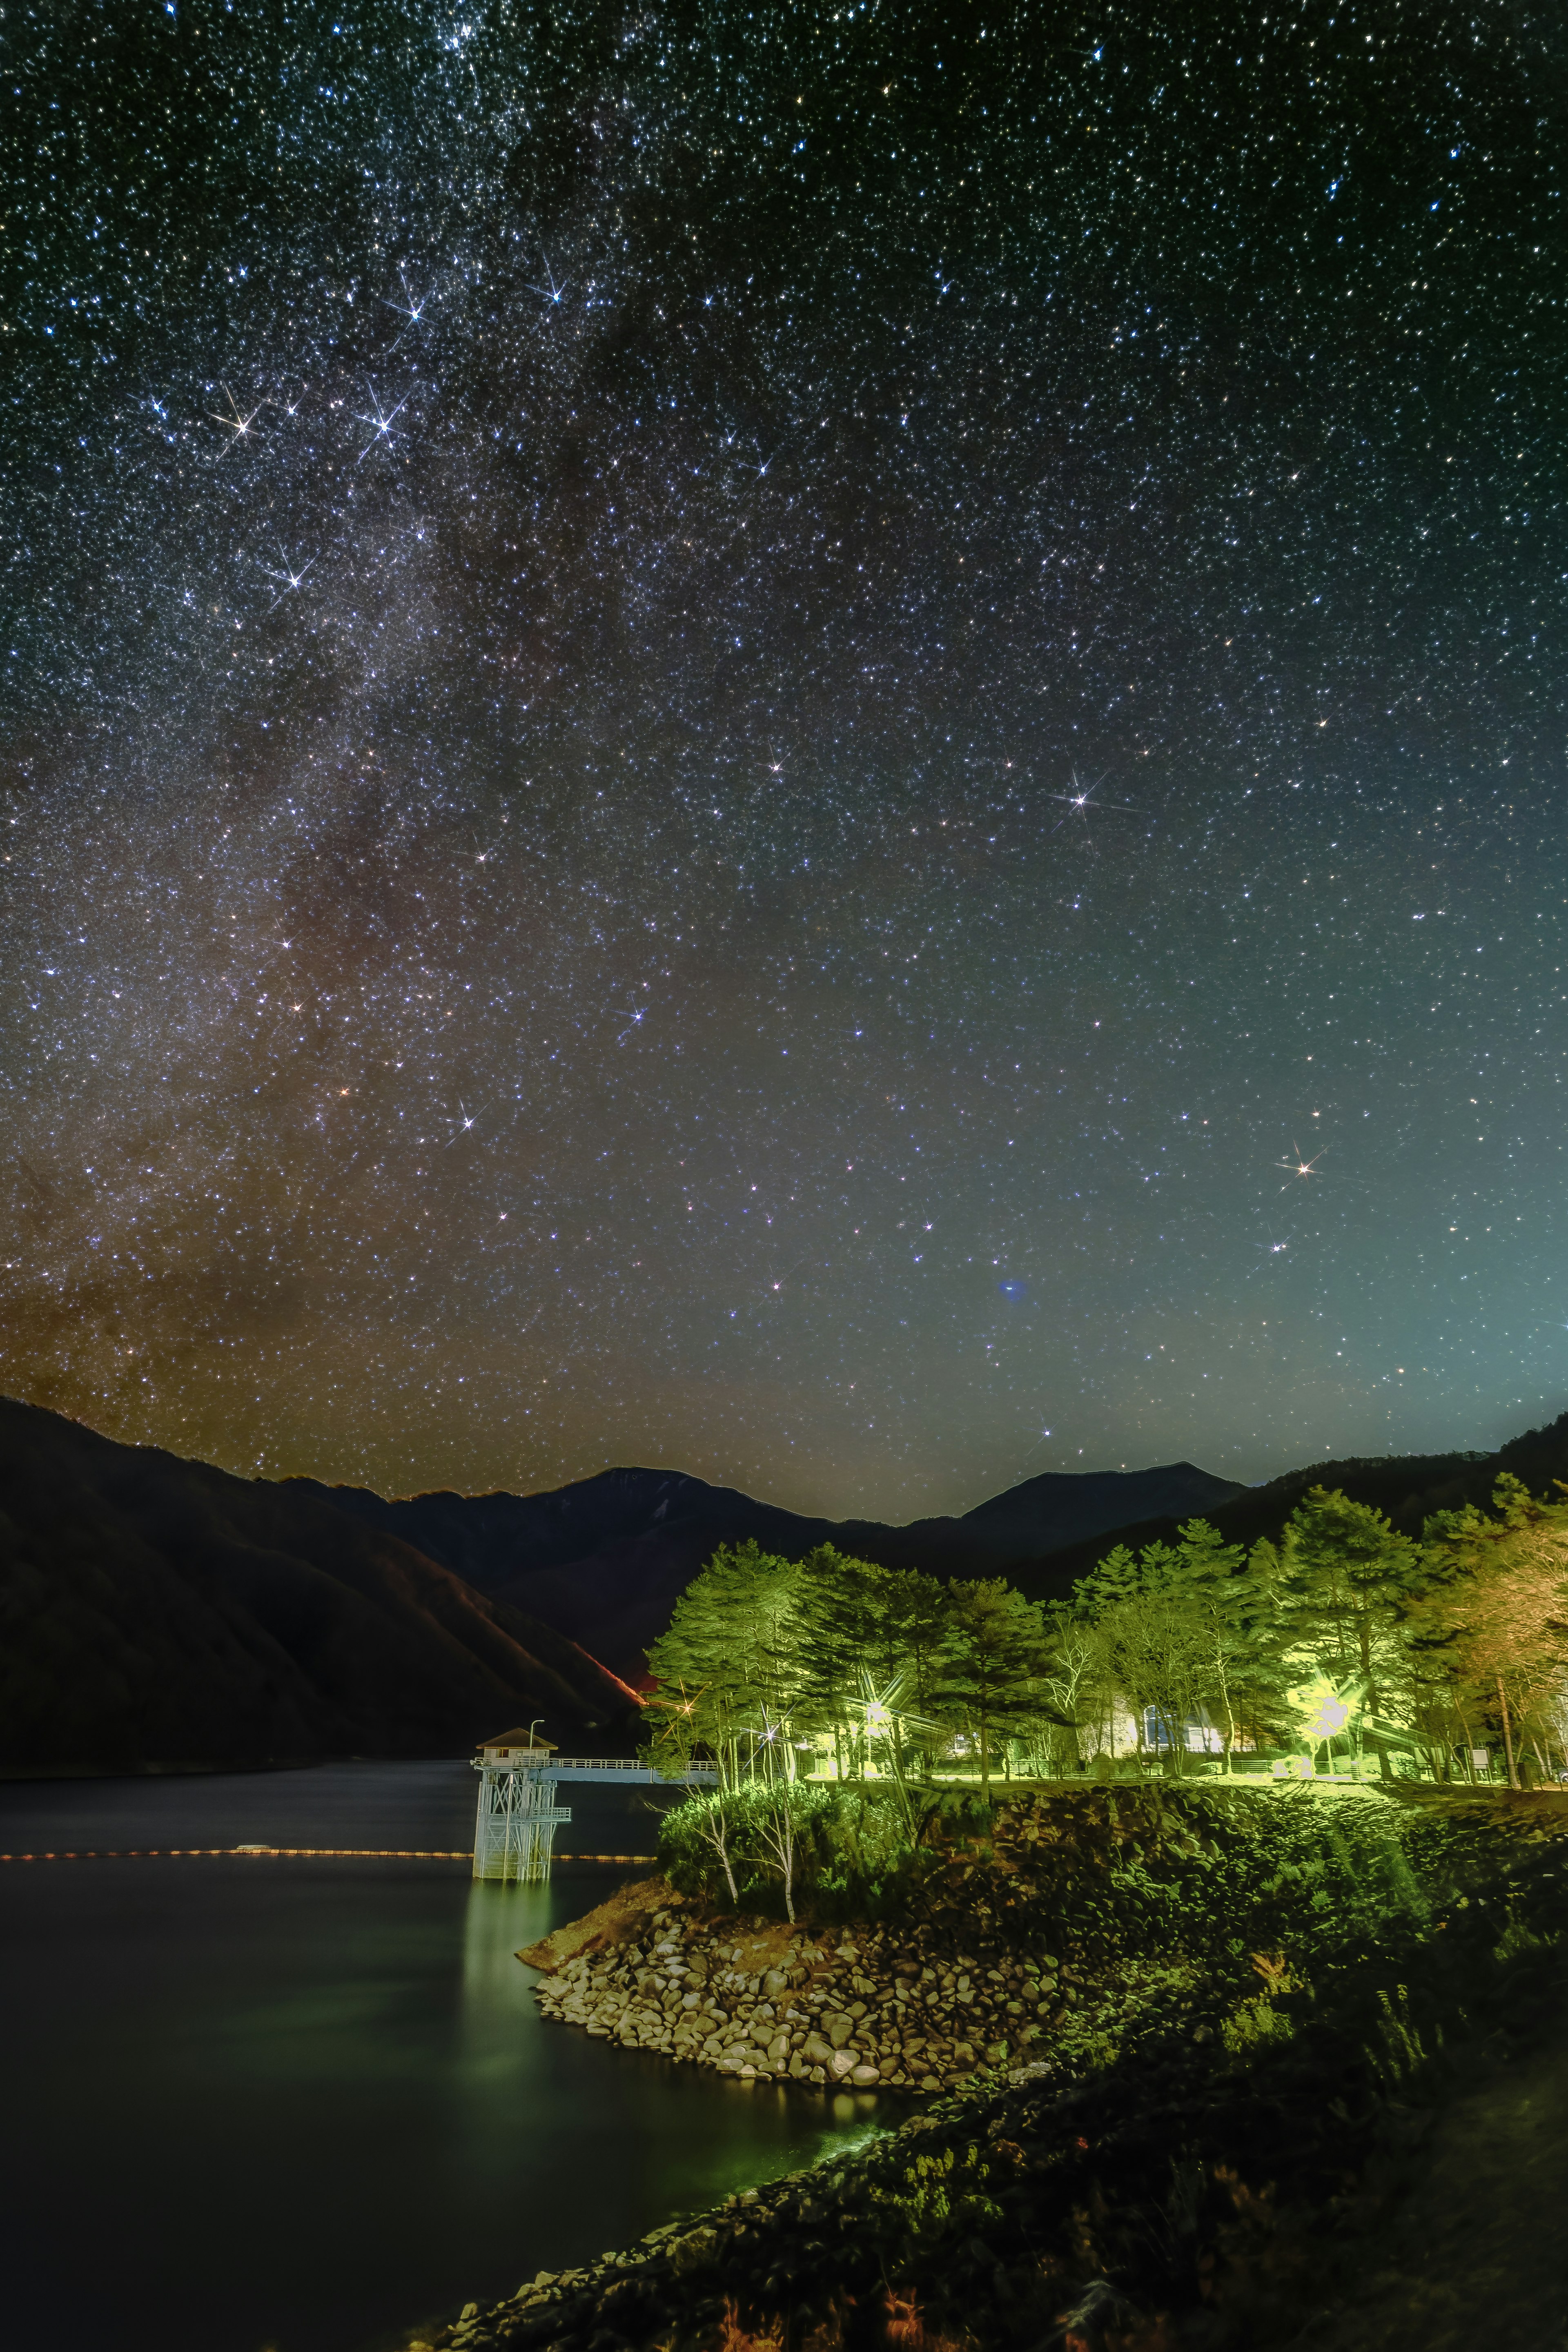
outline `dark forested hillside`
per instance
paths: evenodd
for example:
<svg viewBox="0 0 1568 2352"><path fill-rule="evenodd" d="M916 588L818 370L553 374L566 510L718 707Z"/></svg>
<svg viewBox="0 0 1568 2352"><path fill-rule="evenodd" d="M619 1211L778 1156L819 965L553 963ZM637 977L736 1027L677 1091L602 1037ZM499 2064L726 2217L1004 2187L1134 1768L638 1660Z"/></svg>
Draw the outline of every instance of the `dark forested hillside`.
<svg viewBox="0 0 1568 2352"><path fill-rule="evenodd" d="M989 1576L1138 1516L1207 1512L1246 1490L1184 1463L1131 1473L1049 1474L1026 1481L958 1517L930 1517L903 1526L804 1517L683 1474L633 1468L610 1470L547 1495L467 1496L441 1492L393 1502L360 1489L310 1487L325 1501L405 1538L477 1585L584 1643L625 1675L636 1676L647 1645L666 1629L677 1599L720 1544L754 1540L766 1550L796 1559L820 1543L890 1568L920 1568L941 1575Z"/></svg>
<svg viewBox="0 0 1568 2352"><path fill-rule="evenodd" d="M332 1508L302 1486L246 1481L156 1450L121 1446L48 1412L0 1402L0 1769L136 1769L157 1763L247 1763L357 1753L384 1756L461 1753L487 1733L542 1715L558 1742L625 1745L632 1694L571 1641L472 1587L399 1538Z"/></svg>
<svg viewBox="0 0 1568 2352"><path fill-rule="evenodd" d="M1500 1474L1510 1473L1538 1496L1568 1478L1568 1415L1567 1412L1547 1426L1521 1434L1493 1453L1468 1452L1422 1456L1352 1457L1317 1464L1240 1492L1225 1503L1203 1512L1230 1542L1251 1544L1264 1536L1276 1540L1302 1496L1316 1486L1342 1490L1351 1499L1379 1508L1402 1533L1418 1537L1431 1514L1467 1504L1486 1505ZM1118 1542L1135 1548L1158 1540L1174 1540L1178 1517L1161 1513L1013 1567L1012 1579L1033 1599L1066 1598L1076 1580Z"/></svg>
<svg viewBox="0 0 1568 2352"><path fill-rule="evenodd" d="M94 1769L462 1751L482 1734L542 1715L552 1737L576 1746L625 1748L637 1735L631 1682L684 1589L719 1545L748 1539L792 1559L824 1543L886 1566L973 1577L1005 1572L1034 1598L1061 1593L1115 1542L1170 1538L1183 1519L1206 1516L1233 1541L1276 1535L1309 1486L1340 1486L1415 1535L1431 1511L1486 1496L1503 1468L1538 1492L1568 1474L1568 1415L1490 1454L1323 1463L1247 1490L1184 1463L1144 1471L1032 1479L964 1515L899 1527L805 1517L674 1472L616 1469L545 1496L430 1494L402 1502L302 1479L250 1482L161 1451L120 1445L49 1412L0 1401L0 1769Z"/></svg>

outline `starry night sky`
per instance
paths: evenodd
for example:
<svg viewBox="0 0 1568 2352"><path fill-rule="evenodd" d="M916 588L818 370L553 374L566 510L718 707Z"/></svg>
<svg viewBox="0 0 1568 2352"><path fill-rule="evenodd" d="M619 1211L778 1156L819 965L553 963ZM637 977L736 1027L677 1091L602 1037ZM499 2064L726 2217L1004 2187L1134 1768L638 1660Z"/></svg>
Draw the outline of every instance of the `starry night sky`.
<svg viewBox="0 0 1568 2352"><path fill-rule="evenodd" d="M14 206L0 357L7 446L0 988L7 1150L0 1388L245 1472L526 1490L634 1460L683 1467L804 1507L900 1517L971 1505L1026 1473L1190 1458L1246 1479L1329 1454L1490 1444L1568 1402L1564 1110L1564 211L1568 53L1559 12L1498 4L1065 8L397 6L49 0L7 23Z"/></svg>

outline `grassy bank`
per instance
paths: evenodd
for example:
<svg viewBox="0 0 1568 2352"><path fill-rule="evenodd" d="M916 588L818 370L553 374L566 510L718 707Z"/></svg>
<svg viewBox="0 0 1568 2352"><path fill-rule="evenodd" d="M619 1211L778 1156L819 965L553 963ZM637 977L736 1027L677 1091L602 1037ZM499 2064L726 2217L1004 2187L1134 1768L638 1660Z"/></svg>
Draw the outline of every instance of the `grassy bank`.
<svg viewBox="0 0 1568 2352"><path fill-rule="evenodd" d="M684 2004L690 1953L706 1946L731 1954L721 2008L763 2004L769 1969L742 1967L774 1946L773 2014L842 2012L842 1970L892 1989L864 2011L878 2017L934 1975L918 2025L942 2017L943 1960L962 1960L1005 2016L1020 1985L1056 1971L1047 2012L1018 2040L855 2153L663 2230L590 2271L538 2281L490 2313L474 2311L436 2341L465 2347L1004 2347L1046 2340L1076 2311L1081 2344L1267 2344L1318 2271L1321 2231L1378 2214L1445 2082L1532 2033L1556 2004L1568 1805L1555 1797L1330 1800L1301 1790L1041 1790L958 1825L933 1864L908 1874L904 1905L853 1929L734 1918L676 1890L605 1932L604 1957L637 1950ZM822 1969L834 1979L812 2011Z"/></svg>

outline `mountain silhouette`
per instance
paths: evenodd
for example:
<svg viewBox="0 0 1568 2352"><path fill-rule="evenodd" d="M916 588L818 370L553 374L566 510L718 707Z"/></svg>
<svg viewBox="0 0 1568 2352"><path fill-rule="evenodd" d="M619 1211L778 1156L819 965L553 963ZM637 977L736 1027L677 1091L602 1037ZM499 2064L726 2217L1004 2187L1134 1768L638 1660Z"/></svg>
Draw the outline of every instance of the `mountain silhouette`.
<svg viewBox="0 0 1568 2352"><path fill-rule="evenodd" d="M635 1695L571 1640L495 1600L392 1534L322 1503L300 1482L247 1481L158 1449L122 1446L53 1412L0 1400L0 1769L73 1770L302 1760L328 1756L455 1754L513 1722L544 1717L559 1744L622 1749L635 1735Z"/></svg>
<svg viewBox="0 0 1568 2352"><path fill-rule="evenodd" d="M1568 1476L1568 1413L1493 1452L1328 1461L1247 1489L1183 1463L1131 1473L1046 1474L957 1516L899 1526L805 1517L674 1471L616 1468L542 1496L428 1494L400 1500L307 1479L247 1480L162 1450L122 1445L49 1411L0 1399L0 1771L88 1771L462 1753L487 1733L539 1717L556 1743L589 1752L629 1752L638 1735L635 1689L647 1643L667 1627L676 1599L718 1545L750 1539L791 1559L826 1541L850 1554L946 1576L1005 1574L1035 1598L1059 1598L1114 1543L1171 1539L1182 1520L1203 1515L1237 1543L1277 1536L1306 1488L1320 1483L1376 1506L1413 1535L1433 1510L1487 1500L1499 1472L1510 1471L1536 1493Z"/></svg>
<svg viewBox="0 0 1568 2352"><path fill-rule="evenodd" d="M1491 1452L1469 1451L1440 1454L1337 1458L1289 1472L1262 1485L1243 1489L1229 1500L1204 1512L1227 1541L1249 1546L1263 1537L1275 1539L1309 1488L1320 1486L1383 1512L1400 1532L1419 1538L1427 1519L1438 1511L1489 1505L1497 1477L1510 1474L1538 1496L1568 1485L1568 1415L1567 1412L1543 1426L1522 1433ZM1175 1540L1180 1514L1165 1514L1101 1531L1014 1570L1014 1580L1032 1599L1066 1599L1074 1582L1119 1542L1136 1549L1150 1542Z"/></svg>
<svg viewBox="0 0 1568 2352"><path fill-rule="evenodd" d="M676 1600L718 1545L753 1539L765 1549L795 1559L822 1543L889 1567L919 1568L942 1575L994 1576L1136 1517L1206 1514L1246 1490L1186 1463L1131 1473L1047 1474L1021 1484L959 1517L929 1517L900 1528L868 1520L837 1521L803 1516L680 1473L615 1468L544 1495L464 1496L447 1491L389 1501L366 1490L297 1482L332 1506L409 1543L480 1590L590 1647L631 1681L638 1676L647 1645L667 1628Z"/></svg>

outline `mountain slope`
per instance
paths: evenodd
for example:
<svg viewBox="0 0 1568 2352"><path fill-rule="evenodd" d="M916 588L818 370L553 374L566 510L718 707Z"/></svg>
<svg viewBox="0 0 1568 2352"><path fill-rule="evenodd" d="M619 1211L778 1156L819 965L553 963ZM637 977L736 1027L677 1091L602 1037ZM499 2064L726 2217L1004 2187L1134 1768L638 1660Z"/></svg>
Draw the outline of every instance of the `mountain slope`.
<svg viewBox="0 0 1568 2352"><path fill-rule="evenodd" d="M921 1565L982 1559L1003 1567L1100 1536L1108 1528L1135 1518L1162 1515L1181 1518L1209 1514L1248 1490L1236 1482L1218 1479L1187 1462L1135 1472L1044 1474L984 1502L959 1519L921 1519L897 1534L921 1552Z"/></svg>
<svg viewBox="0 0 1568 2352"><path fill-rule="evenodd" d="M1293 1471L1203 1512L1229 1541L1250 1545L1264 1537L1276 1540L1302 1495L1319 1484L1381 1510L1400 1531L1417 1538L1426 1519L1436 1511L1488 1503L1499 1475L1510 1473L1539 1495L1559 1481L1568 1484L1568 1416L1567 1412L1540 1429L1523 1433L1493 1453L1462 1452L1426 1456L1357 1457L1331 1460ZM1174 1540L1178 1517L1162 1514L1120 1527L1014 1568L1014 1580L1033 1598L1066 1598L1078 1579L1118 1542L1136 1548L1156 1540Z"/></svg>
<svg viewBox="0 0 1568 2352"><path fill-rule="evenodd" d="M1322 1482L1377 1506L1411 1534L1434 1509L1488 1498L1498 1472L1509 1469L1537 1493L1568 1475L1568 1415L1492 1453L1322 1463L1247 1490L1183 1463L1144 1472L1039 1477L956 1517L905 1526L808 1518L676 1473L617 1469L542 1496L429 1495L401 1502L305 1480L247 1481L155 1449L121 1446L50 1412L0 1401L0 1769L127 1769L157 1763L251 1763L348 1754L391 1756L463 1752L482 1734L540 1716L552 1738L589 1749L626 1751L637 1736L634 1696L598 1658L635 1675L682 1590L718 1543L749 1538L792 1558L824 1541L889 1564L970 1575L1005 1572L1035 1596L1059 1595L1116 1541L1169 1538L1186 1517L1207 1516L1234 1541L1276 1537L1306 1487Z"/></svg>
<svg viewBox="0 0 1568 2352"><path fill-rule="evenodd" d="M633 1695L569 1640L471 1586L401 1539L334 1509L298 1486L244 1481L158 1450L121 1446L53 1413L0 1401L0 1767L133 1769L154 1761L252 1762L355 1753L390 1756L462 1752L486 1733L542 1714L559 1741L624 1745Z"/></svg>
<svg viewBox="0 0 1568 2352"><path fill-rule="evenodd" d="M406 1540L478 1586L588 1645L631 1678L648 1643L667 1627L676 1600L719 1544L750 1540L794 1559L821 1542L891 1567L916 1567L943 1575L990 1575L1134 1517L1162 1511L1184 1517L1213 1509L1246 1490L1184 1463L1141 1472L1041 1475L990 1500L961 1517L931 1517L904 1527L804 1517L683 1474L633 1468L610 1470L547 1495L466 1497L445 1492L391 1501L363 1490L297 1482L332 1505Z"/></svg>

